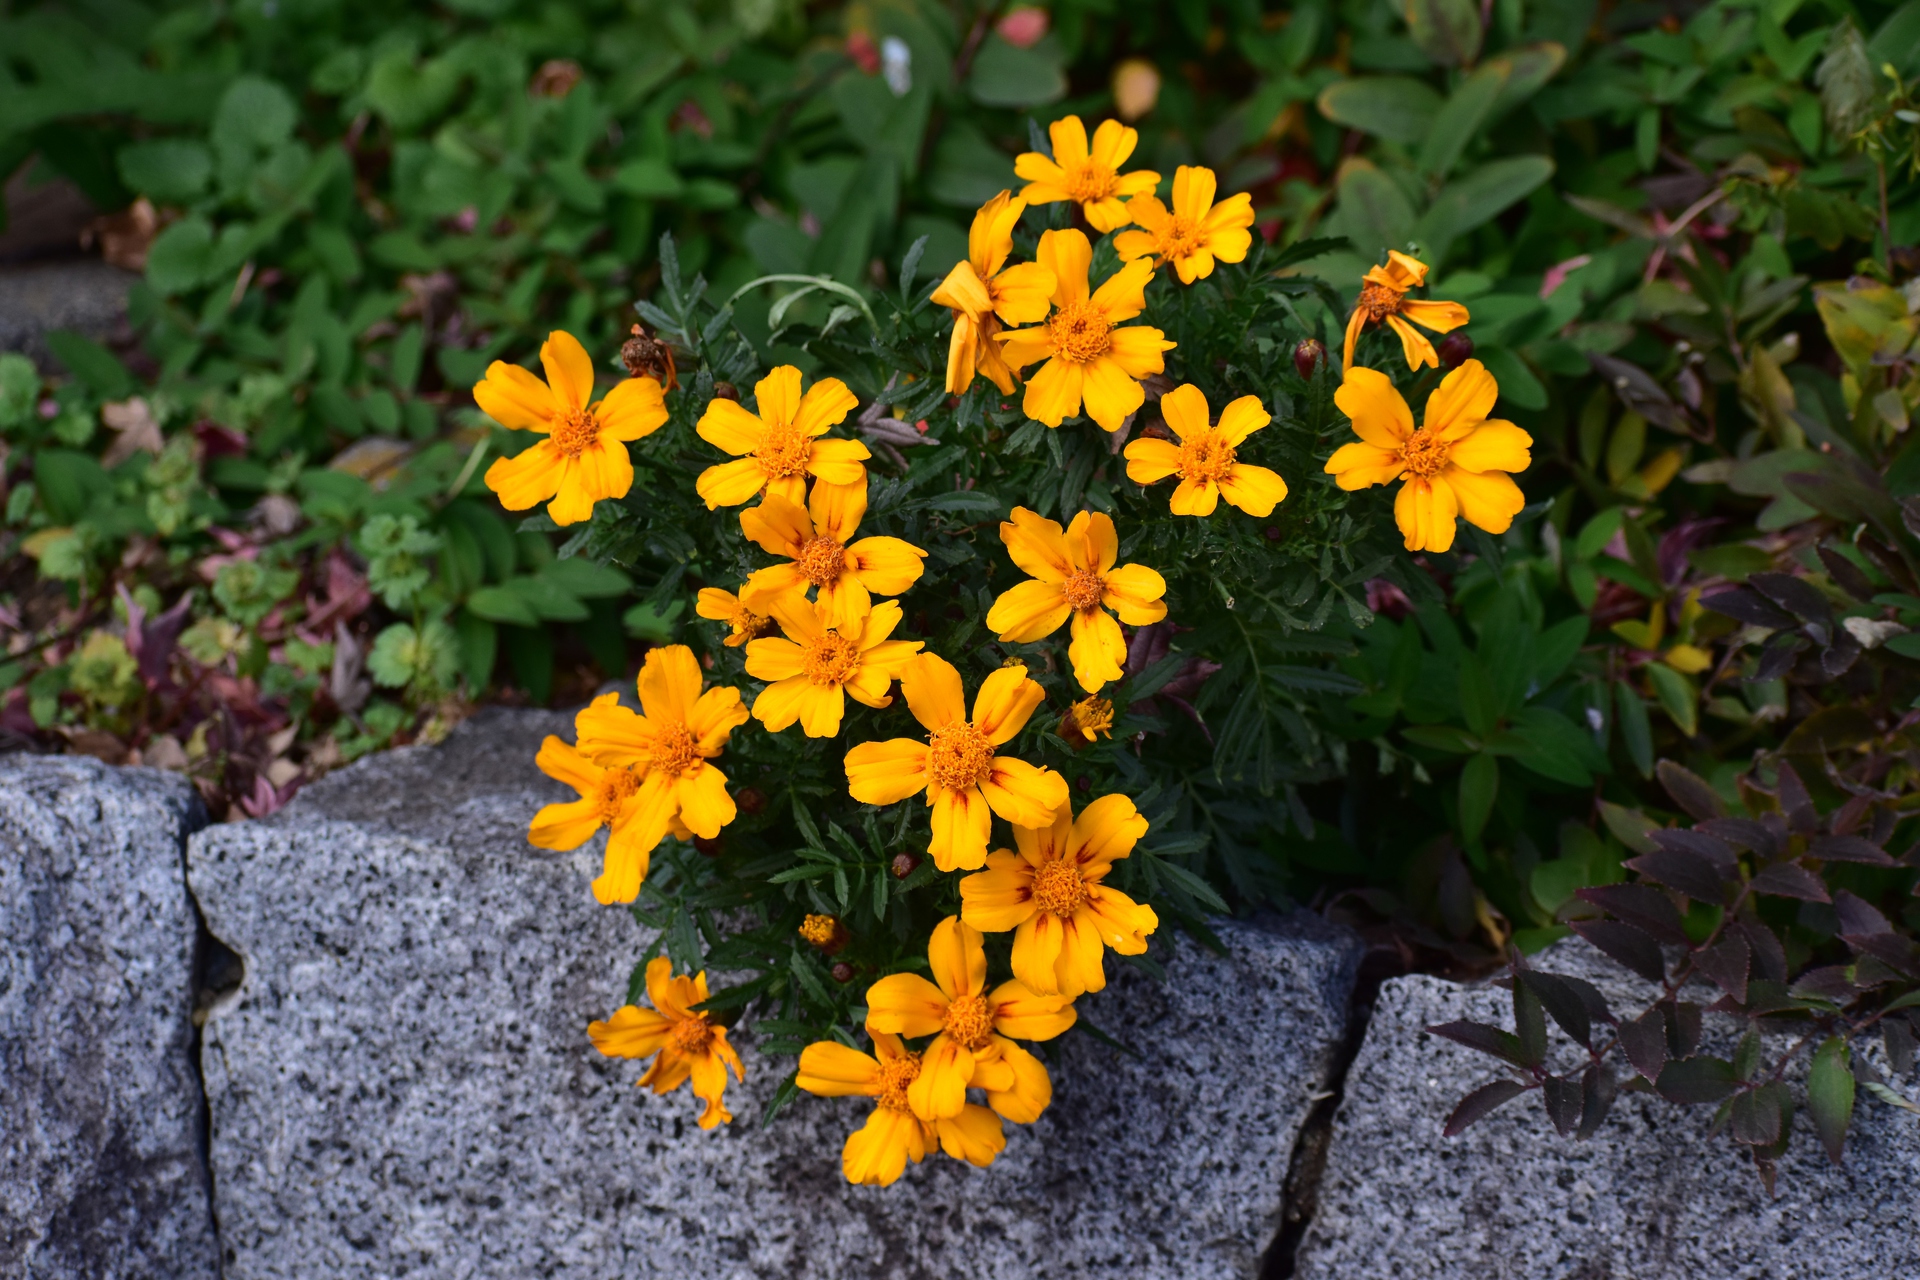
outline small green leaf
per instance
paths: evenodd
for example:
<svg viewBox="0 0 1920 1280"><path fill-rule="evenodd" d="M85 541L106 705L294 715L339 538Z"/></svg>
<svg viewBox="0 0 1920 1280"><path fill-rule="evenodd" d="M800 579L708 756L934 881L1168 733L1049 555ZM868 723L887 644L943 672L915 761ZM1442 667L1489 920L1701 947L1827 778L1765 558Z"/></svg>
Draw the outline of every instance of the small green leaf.
<svg viewBox="0 0 1920 1280"><path fill-rule="evenodd" d="M1493 755L1484 752L1470 758L1461 774L1459 800L1461 836L1469 844L1477 844L1492 810L1499 786L1499 767Z"/></svg>
<svg viewBox="0 0 1920 1280"><path fill-rule="evenodd" d="M1425 82L1408 77L1382 76L1343 80L1323 90L1317 101L1321 112L1329 121L1405 145L1413 145L1425 137L1444 107L1444 100Z"/></svg>
<svg viewBox="0 0 1920 1280"><path fill-rule="evenodd" d="M1832 1161L1838 1165L1842 1159L1846 1132L1850 1122L1855 1099L1855 1080L1851 1069L1850 1050L1845 1040L1837 1035L1824 1041L1815 1052L1807 1079L1808 1102L1818 1134Z"/></svg>

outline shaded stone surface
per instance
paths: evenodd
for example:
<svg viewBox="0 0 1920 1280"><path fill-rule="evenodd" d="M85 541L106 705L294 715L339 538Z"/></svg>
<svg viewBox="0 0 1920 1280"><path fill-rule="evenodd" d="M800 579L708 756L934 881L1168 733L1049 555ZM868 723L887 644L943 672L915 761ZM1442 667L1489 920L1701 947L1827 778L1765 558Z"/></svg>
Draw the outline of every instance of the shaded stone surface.
<svg viewBox="0 0 1920 1280"><path fill-rule="evenodd" d="M0 351L15 351L29 355L44 369L56 369L45 345L44 334L57 329L70 329L98 339L109 335L124 318L129 289L138 276L98 260L84 259L49 263L16 265L0 269Z"/></svg>
<svg viewBox="0 0 1920 1280"><path fill-rule="evenodd" d="M765 1132L756 1120L792 1060L761 1058L741 1035L750 1078L728 1089L733 1125L704 1134L685 1091L659 1098L632 1088L641 1064L600 1058L585 1038L585 1023L617 1006L645 936L624 911L596 906L587 888L598 851L550 855L524 843L526 819L558 790L531 767L540 734L569 728L566 716L495 710L462 725L445 745L378 756L320 782L272 820L210 829L192 841L189 872L213 933L246 957L245 985L207 1024L204 1063L211 1103L215 1181L229 1280L321 1276L973 1277L1254 1277L1275 1229L1294 1136L1342 1036L1359 943L1314 917L1223 926L1227 958L1181 943L1163 987L1126 968L1085 1013L1143 1056L1137 1061L1078 1034L1064 1041L1053 1107L986 1171L934 1155L889 1190L845 1186L838 1150L870 1103L800 1098Z"/></svg>
<svg viewBox="0 0 1920 1280"><path fill-rule="evenodd" d="M205 819L187 782L155 771L112 769L89 758L0 756L0 1275L86 1280L112 1276L189 1280L218 1277L219 1265L204 1162L202 1097L191 1056L193 977L198 924L183 879L182 840Z"/></svg>
<svg viewBox="0 0 1920 1280"><path fill-rule="evenodd" d="M1337 1115L1318 1211L1298 1254L1299 1280L1507 1278L1518 1280L1863 1280L1920 1275L1920 1123L1860 1092L1843 1168L1831 1166L1803 1109L1779 1173L1777 1198L1770 1198L1751 1165L1723 1136L1708 1136L1712 1107L1685 1108L1625 1093L1593 1140L1561 1140L1548 1125L1537 1092L1507 1104L1454 1140L1441 1137L1444 1120L1467 1091L1499 1075L1494 1059L1422 1032L1424 1027L1462 1018L1511 1027L1511 997L1503 990L1416 976L1385 982ZM1601 988L1615 1011L1640 1011L1650 989L1581 943L1563 943L1536 960L1538 969L1587 978ZM1728 1037L1730 1020L1708 1019L1708 1037ZM1899 1083L1909 1098L1920 1094L1920 1079ZM1886 1071L1878 1045L1862 1047ZM1572 1051L1556 1029L1557 1053Z"/></svg>

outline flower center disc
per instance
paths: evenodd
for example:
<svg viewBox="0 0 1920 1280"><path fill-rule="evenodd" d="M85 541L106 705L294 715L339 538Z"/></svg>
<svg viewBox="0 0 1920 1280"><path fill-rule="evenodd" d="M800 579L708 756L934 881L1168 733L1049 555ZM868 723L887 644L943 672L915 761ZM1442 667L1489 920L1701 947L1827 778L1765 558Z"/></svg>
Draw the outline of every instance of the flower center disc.
<svg viewBox="0 0 1920 1280"><path fill-rule="evenodd" d="M681 1052L691 1054L705 1052L712 1038L712 1030L704 1015L676 1021L670 1035L673 1046Z"/></svg>
<svg viewBox="0 0 1920 1280"><path fill-rule="evenodd" d="M811 682L820 686L837 686L845 684L859 667L860 653L853 641L831 631L810 644L804 659L804 669Z"/></svg>
<svg viewBox="0 0 1920 1280"><path fill-rule="evenodd" d="M1439 438L1437 434L1426 429L1421 429L1413 434L1401 447L1401 459L1408 473L1420 478L1429 479L1438 473L1446 466L1450 449L1450 443Z"/></svg>
<svg viewBox="0 0 1920 1280"><path fill-rule="evenodd" d="M949 791L962 791L976 786L987 779L992 769L993 747L986 737L969 722L955 721L930 733L929 773L936 786Z"/></svg>
<svg viewBox="0 0 1920 1280"><path fill-rule="evenodd" d="M1176 215L1162 236L1159 256L1169 259L1184 257L1193 254L1199 247L1199 228L1192 219Z"/></svg>
<svg viewBox="0 0 1920 1280"><path fill-rule="evenodd" d="M919 1054L909 1054L901 1058L885 1059L881 1062L881 1090L877 1099L880 1106L896 1111L908 1111L907 1090L920 1073L921 1059Z"/></svg>
<svg viewBox="0 0 1920 1280"><path fill-rule="evenodd" d="M1181 442L1180 474L1184 480L1219 483L1228 477L1236 461L1236 449L1215 431L1209 431Z"/></svg>
<svg viewBox="0 0 1920 1280"><path fill-rule="evenodd" d="M1062 585L1062 594L1069 606L1077 612L1086 612L1099 607L1105 593L1104 580L1102 575L1092 569L1080 569L1072 573Z"/></svg>
<svg viewBox="0 0 1920 1280"><path fill-rule="evenodd" d="M764 476L770 479L783 479L805 474L811 455L812 438L789 425L770 427L766 441L755 451L754 455Z"/></svg>
<svg viewBox="0 0 1920 1280"><path fill-rule="evenodd" d="M607 772L601 783L599 815L602 825L611 825L623 804L638 788L638 779L630 769L622 768Z"/></svg>
<svg viewBox="0 0 1920 1280"><path fill-rule="evenodd" d="M1356 306L1376 323L1397 311L1404 296L1402 292L1378 283L1367 283L1362 288Z"/></svg>
<svg viewBox="0 0 1920 1280"><path fill-rule="evenodd" d="M1066 304L1047 321L1055 352L1074 363L1086 363L1108 354L1111 349L1111 324L1104 312L1089 301Z"/></svg>
<svg viewBox="0 0 1920 1280"><path fill-rule="evenodd" d="M810 539L804 544L794 562L799 573L813 586L823 586L837 581L845 568L845 555L843 545L829 537L821 536Z"/></svg>
<svg viewBox="0 0 1920 1280"><path fill-rule="evenodd" d="M987 1043L992 1027L992 1020L987 1001L982 996L964 996L950 1002L944 1023L944 1030L954 1041L968 1049L977 1049Z"/></svg>
<svg viewBox="0 0 1920 1280"><path fill-rule="evenodd" d="M683 727L675 727L660 734L656 740L650 759L651 769L675 775L681 774L701 760L696 748L696 742L690 731Z"/></svg>
<svg viewBox="0 0 1920 1280"><path fill-rule="evenodd" d="M1101 200L1111 195L1117 182L1118 175L1112 170L1097 164L1090 159L1066 169L1067 187L1074 201L1083 203Z"/></svg>
<svg viewBox="0 0 1920 1280"><path fill-rule="evenodd" d="M577 459L597 438L600 427L590 410L577 410L554 422L550 439L555 448L571 459Z"/></svg>
<svg viewBox="0 0 1920 1280"><path fill-rule="evenodd" d="M1052 861L1041 867L1035 874L1032 890L1033 900L1038 907L1061 919L1070 918L1087 897L1086 885L1077 867L1067 861Z"/></svg>

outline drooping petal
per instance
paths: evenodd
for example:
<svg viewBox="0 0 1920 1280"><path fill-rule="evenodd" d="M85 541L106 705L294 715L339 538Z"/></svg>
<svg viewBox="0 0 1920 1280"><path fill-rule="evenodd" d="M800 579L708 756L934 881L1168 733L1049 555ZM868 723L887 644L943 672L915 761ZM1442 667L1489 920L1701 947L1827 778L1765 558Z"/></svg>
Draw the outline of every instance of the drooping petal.
<svg viewBox="0 0 1920 1280"><path fill-rule="evenodd" d="M1455 496L1460 514L1470 523L1492 534L1503 534L1510 528L1513 520L1525 506L1525 496L1511 477L1500 471L1477 473L1450 466L1437 477L1437 482L1450 488Z"/></svg>
<svg viewBox="0 0 1920 1280"><path fill-rule="evenodd" d="M1416 370L1423 367L1439 367L1438 355L1430 340L1397 314L1386 316L1386 323L1402 340L1403 354L1409 368Z"/></svg>
<svg viewBox="0 0 1920 1280"><path fill-rule="evenodd" d="M1011 560L1025 573L1041 582L1062 583L1075 570L1060 524L1024 507L1014 507L1009 520L1001 523L999 533Z"/></svg>
<svg viewBox="0 0 1920 1280"><path fill-rule="evenodd" d="M586 798L569 802L549 804L540 809L529 826L528 842L536 847L562 851L575 849L592 837L602 825L600 803L597 798Z"/></svg>
<svg viewBox="0 0 1920 1280"><path fill-rule="evenodd" d="M563 331L555 330L550 333L539 353L548 384L558 405L575 412L585 409L593 401L594 369L591 358L577 339Z"/></svg>
<svg viewBox="0 0 1920 1280"><path fill-rule="evenodd" d="M527 369L495 360L489 365L484 378L473 389L474 399L481 410L508 429L548 432L556 413L556 402L548 386Z"/></svg>
<svg viewBox="0 0 1920 1280"><path fill-rule="evenodd" d="M940 871L974 870L985 864L991 827L991 813L988 802L978 787L955 791L933 786L928 854Z"/></svg>
<svg viewBox="0 0 1920 1280"><path fill-rule="evenodd" d="M955 310L953 314L954 325L950 338L945 389L952 395L962 394L970 388L975 378L978 360L983 345L978 321L963 311Z"/></svg>
<svg viewBox="0 0 1920 1280"><path fill-rule="evenodd" d="M552 497L559 491L566 469L566 457L547 440L540 440L514 457L497 459L485 474L485 482L506 509L514 511L525 510Z"/></svg>
<svg viewBox="0 0 1920 1280"><path fill-rule="evenodd" d="M1446 333L1468 323L1470 318L1468 309L1460 303L1450 301L1406 299L1402 301L1399 309L1402 314L1415 323L1435 332Z"/></svg>
<svg viewBox="0 0 1920 1280"><path fill-rule="evenodd" d="M1062 995L1076 999L1083 994L1104 990L1106 984L1104 968L1104 946L1098 931L1083 909L1062 924L1063 943L1056 961L1057 990Z"/></svg>
<svg viewBox="0 0 1920 1280"><path fill-rule="evenodd" d="M726 1082L726 1071L719 1056L710 1051L693 1056L690 1062L691 1092L706 1104L697 1121L700 1128L709 1130L732 1119L731 1113L726 1110L723 1099Z"/></svg>
<svg viewBox="0 0 1920 1280"><path fill-rule="evenodd" d="M811 694L819 691L805 675L794 675L772 682L756 696L752 705L752 714L771 732L781 732L800 720L805 705ZM752 673L750 660L748 672Z"/></svg>
<svg viewBox="0 0 1920 1280"><path fill-rule="evenodd" d="M973 704L972 723L994 746L1003 744L1019 733L1038 706L1044 701L1045 693L1038 683L1028 678L1025 665L1017 664L994 669L981 684Z"/></svg>
<svg viewBox="0 0 1920 1280"><path fill-rule="evenodd" d="M1203 517L1210 516L1217 507L1220 486L1212 480L1183 479L1170 496L1170 510L1173 515Z"/></svg>
<svg viewBox="0 0 1920 1280"><path fill-rule="evenodd" d="M965 1091L972 1078L975 1062L973 1053L942 1033L924 1051L919 1074L908 1087L907 1100L914 1114L924 1120L933 1121L959 1115L965 1105Z"/></svg>
<svg viewBox="0 0 1920 1280"><path fill-rule="evenodd" d="M1068 800L1067 782L1059 773L1010 757L994 757L991 776L980 787L992 811L1018 826L1043 826L1050 822L1054 811Z"/></svg>
<svg viewBox="0 0 1920 1280"><path fill-rule="evenodd" d="M1530 447L1533 442L1530 434L1511 423L1500 420L1487 420L1463 432L1450 446L1447 459L1451 465L1472 472L1519 472L1527 469L1531 462Z"/></svg>
<svg viewBox="0 0 1920 1280"><path fill-rule="evenodd" d="M1038 262L1014 265L991 279L991 290L994 311L1005 323L1020 325L1035 324L1045 319L1057 282L1050 269Z"/></svg>
<svg viewBox="0 0 1920 1280"><path fill-rule="evenodd" d="M1409 477L1396 496L1395 509L1396 522L1404 537L1406 550L1443 552L1450 549L1456 532L1457 505L1453 490L1443 482L1435 482L1416 477Z"/></svg>
<svg viewBox="0 0 1920 1280"><path fill-rule="evenodd" d="M988 997L996 1032L1017 1040L1045 1041L1063 1033L1074 1025L1076 1014L1069 999L1056 995L1041 995L1033 992L1016 979L999 985Z"/></svg>
<svg viewBox="0 0 1920 1280"><path fill-rule="evenodd" d="M1261 518L1269 516L1277 505L1287 497L1288 488L1283 478L1277 473L1267 468L1236 462L1220 485L1222 495L1229 503L1250 515Z"/></svg>
<svg viewBox="0 0 1920 1280"><path fill-rule="evenodd" d="M998 597L987 615L986 625L1002 642L1027 643L1041 639L1057 630L1067 619L1071 610L1058 583L1028 579L1018 584Z"/></svg>
<svg viewBox="0 0 1920 1280"><path fill-rule="evenodd" d="M1498 397L1497 381L1479 360L1469 359L1448 374L1430 396L1425 407L1423 426L1427 431L1450 441L1460 439L1490 415Z"/></svg>
<svg viewBox="0 0 1920 1280"><path fill-rule="evenodd" d="M989 853L985 869L963 878L960 884L963 921L984 932L1003 932L1016 928L1032 916L1035 909L1032 899L1033 868L1020 855L1004 850Z"/></svg>
<svg viewBox="0 0 1920 1280"><path fill-rule="evenodd" d="M1177 446L1167 440L1144 438L1129 442L1123 451L1127 462L1127 478L1135 483L1145 485L1155 483L1175 473L1180 463L1181 455Z"/></svg>
<svg viewBox="0 0 1920 1280"><path fill-rule="evenodd" d="M967 1103L956 1116L942 1118L935 1122L935 1129L943 1151L950 1157L981 1168L988 1167L1004 1148L1006 1143L1000 1116L985 1107Z"/></svg>
<svg viewBox="0 0 1920 1280"><path fill-rule="evenodd" d="M1389 378L1377 370L1361 366L1349 368L1334 395L1336 406L1351 419L1356 434L1365 442L1381 449L1396 451L1414 432L1411 409Z"/></svg>
<svg viewBox="0 0 1920 1280"><path fill-rule="evenodd" d="M925 790L928 784L927 771L928 747L924 741L903 738L858 744L850 749L844 759L851 797L861 803L877 805L892 804Z"/></svg>
<svg viewBox="0 0 1920 1280"><path fill-rule="evenodd" d="M933 304L950 308L976 318L993 309L993 300L985 281L971 262L963 261L954 266L938 288L928 298Z"/></svg>
<svg viewBox="0 0 1920 1280"><path fill-rule="evenodd" d="M1002 1037L995 1037L994 1043L1011 1079L1010 1087L988 1091L988 1104L1004 1119L1017 1123L1032 1123L1045 1111L1051 1100L1051 1081L1045 1066L1037 1057L1018 1045Z"/></svg>
<svg viewBox="0 0 1920 1280"><path fill-rule="evenodd" d="M943 1027L949 1003L947 996L933 983L917 974L897 973L881 978L867 990L868 1015L867 1024L872 1030L900 1035L911 1038L934 1034Z"/></svg>
<svg viewBox="0 0 1920 1280"><path fill-rule="evenodd" d="M1124 893L1103 884L1089 886L1089 895L1082 909L1083 915L1098 931L1105 945L1121 954L1142 954L1146 948L1145 936L1157 930L1157 916L1151 907L1136 903Z"/></svg>
<svg viewBox="0 0 1920 1280"><path fill-rule="evenodd" d="M640 784L628 817L610 832L604 853L602 874L592 882L591 889L597 901L604 905L633 902L649 869L651 853L665 837L677 810L677 800L673 780L661 774L649 774Z"/></svg>
<svg viewBox="0 0 1920 1280"><path fill-rule="evenodd" d="M1129 415L1135 413L1145 401L1144 389L1118 361L1109 356L1103 356L1080 367L1085 414L1109 434L1119 430Z"/></svg>
<svg viewBox="0 0 1920 1280"><path fill-rule="evenodd" d="M668 421L668 415L660 385L654 378L628 378L616 385L593 410L604 438L626 443L646 437Z"/></svg>
<svg viewBox="0 0 1920 1280"><path fill-rule="evenodd" d="M914 716L927 730L938 730L957 720L966 719L964 690L960 674L952 664L935 654L922 653L907 663L901 674L902 692Z"/></svg>
<svg viewBox="0 0 1920 1280"><path fill-rule="evenodd" d="M595 1048L605 1056L631 1059L648 1057L658 1052L671 1036L674 1020L654 1010L632 1005L620 1007L608 1020L590 1022L588 1029L589 1037Z"/></svg>
<svg viewBox="0 0 1920 1280"><path fill-rule="evenodd" d="M736 803L727 792L725 775L716 765L704 762L694 766L675 781L675 790L679 818L698 837L709 839L717 837L723 827L732 822L737 815Z"/></svg>
<svg viewBox="0 0 1920 1280"><path fill-rule="evenodd" d="M925 1124L910 1113L877 1105L861 1128L849 1134L843 1147L842 1158L843 1175L849 1183L856 1185L890 1186L901 1177L909 1158L917 1163L924 1157L926 1150Z"/></svg>
<svg viewBox="0 0 1920 1280"><path fill-rule="evenodd" d="M1068 657L1076 679L1087 692L1094 692L1122 677L1127 645L1118 623L1102 609L1073 613Z"/></svg>
<svg viewBox="0 0 1920 1280"><path fill-rule="evenodd" d="M601 782L605 770L595 764L576 747L553 735L544 738L535 760L536 766L546 775L573 788L583 796L593 792Z"/></svg>
<svg viewBox="0 0 1920 1280"><path fill-rule="evenodd" d="M951 999L981 995L985 991L986 961L980 933L957 916L947 916L935 926L929 938L928 950L929 970L935 984Z"/></svg>
<svg viewBox="0 0 1920 1280"><path fill-rule="evenodd" d="M1162 598L1166 590L1165 578L1152 568L1137 563L1113 567L1104 574L1105 589L1101 603L1117 613L1121 621L1130 626L1150 625L1165 618L1167 610Z"/></svg>
<svg viewBox="0 0 1920 1280"><path fill-rule="evenodd" d="M829 1040L808 1044L799 1057L796 1086L817 1096L828 1097L877 1095L882 1088L881 1065L875 1058L836 1041Z"/></svg>

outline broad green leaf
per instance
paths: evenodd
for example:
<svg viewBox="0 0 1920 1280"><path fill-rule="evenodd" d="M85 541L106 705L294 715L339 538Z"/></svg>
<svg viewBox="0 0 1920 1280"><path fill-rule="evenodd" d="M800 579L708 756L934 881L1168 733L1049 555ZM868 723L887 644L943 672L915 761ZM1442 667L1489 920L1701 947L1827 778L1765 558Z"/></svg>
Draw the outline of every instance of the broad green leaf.
<svg viewBox="0 0 1920 1280"><path fill-rule="evenodd" d="M1489 116L1501 96L1512 68L1510 63L1491 62L1479 68L1455 89L1435 116L1418 155L1418 165L1423 173L1444 178L1452 169L1462 152Z"/></svg>
<svg viewBox="0 0 1920 1280"><path fill-rule="evenodd" d="M967 81L967 91L975 101L987 106L1021 108L1054 101L1067 93L1067 81L1058 40L1050 35L1026 49L1013 46L996 33L989 36L980 46Z"/></svg>
<svg viewBox="0 0 1920 1280"><path fill-rule="evenodd" d="M928 179L929 194L941 203L971 210L984 203L1000 191L1018 188L1021 184L1012 172L1012 158L998 150L973 123L963 118L955 118L943 127L933 152Z"/></svg>
<svg viewBox="0 0 1920 1280"><path fill-rule="evenodd" d="M1653 662L1646 665L1649 679L1663 708L1685 736L1691 738L1698 733L1698 693L1691 681L1684 675L1661 662Z"/></svg>
<svg viewBox="0 0 1920 1280"><path fill-rule="evenodd" d="M186 292L206 282L211 272L214 252L214 233L211 224L197 215L191 215L162 230L149 247L146 265L146 278L149 285L163 296Z"/></svg>
<svg viewBox="0 0 1920 1280"><path fill-rule="evenodd" d="M572 558L556 560L541 569L538 576L552 582L571 595L584 599L617 597L631 591L633 584L628 575L609 565L605 566L577 556Z"/></svg>
<svg viewBox="0 0 1920 1280"><path fill-rule="evenodd" d="M1429 131L1443 107L1443 98L1425 83L1407 76L1360 77L1339 82L1322 91L1317 101L1321 114L1335 123L1405 145L1417 144Z"/></svg>
<svg viewBox="0 0 1920 1280"><path fill-rule="evenodd" d="M1815 1052L1807 1078L1808 1103L1819 1135L1832 1161L1838 1165L1842 1159L1846 1133L1851 1118L1855 1097L1855 1081L1851 1068L1849 1047L1843 1037L1833 1036L1824 1041Z"/></svg>
<svg viewBox="0 0 1920 1280"><path fill-rule="evenodd" d="M1339 203L1336 215L1341 231L1352 243L1354 250L1369 263L1380 259L1387 249L1403 249L1414 233L1415 217L1411 203L1396 182L1367 160L1355 158L1342 166L1337 185Z"/></svg>
<svg viewBox="0 0 1920 1280"><path fill-rule="evenodd" d="M1484 752L1470 758L1462 772L1459 787L1460 832L1469 844L1477 844L1492 810L1499 787L1499 770L1497 761L1493 755Z"/></svg>
<svg viewBox="0 0 1920 1280"><path fill-rule="evenodd" d="M1473 0L1404 0L1403 12L1413 40L1430 59L1444 66L1470 65L1479 53L1484 34L1479 5Z"/></svg>
<svg viewBox="0 0 1920 1280"><path fill-rule="evenodd" d="M1547 181L1555 171L1554 161L1543 155L1524 155L1492 160L1441 189L1418 224L1418 236L1438 258L1452 241L1496 217Z"/></svg>
<svg viewBox="0 0 1920 1280"><path fill-rule="evenodd" d="M203 192L212 176L213 160L208 148L200 142L182 138L161 138L130 144L119 151L115 161L121 178L131 191L147 196L156 203L177 204L192 200Z"/></svg>

